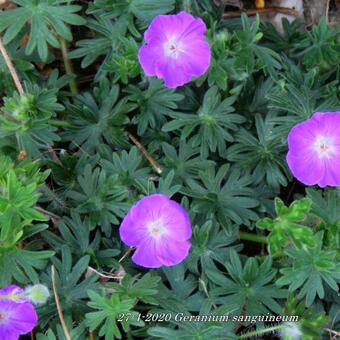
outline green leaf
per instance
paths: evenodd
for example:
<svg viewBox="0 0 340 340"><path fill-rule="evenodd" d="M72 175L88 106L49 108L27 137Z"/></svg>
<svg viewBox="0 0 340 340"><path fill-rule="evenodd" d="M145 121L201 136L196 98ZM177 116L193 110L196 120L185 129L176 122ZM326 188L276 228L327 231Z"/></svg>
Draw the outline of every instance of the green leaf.
<svg viewBox="0 0 340 340"><path fill-rule="evenodd" d="M37 1L33 0L15 0L14 2L20 6L0 13L0 32L5 31L4 38L4 43L7 44L13 40L23 29L28 27L29 35L29 39L26 48L26 54L31 55L36 49L42 61L46 61L48 56L48 44L59 49L58 35L69 41L73 40L71 31L66 24L77 25L83 25L86 21L75 13L79 11L82 7L73 5L61 5L68 1L46 0Z"/></svg>
<svg viewBox="0 0 340 340"><path fill-rule="evenodd" d="M310 199L306 198L294 201L289 207L286 207L280 198L275 198L275 208L277 216L277 219L266 218L259 220L256 224L257 227L261 229L266 229L270 231L268 238L269 244L269 249L272 255L278 255L292 240L297 248L301 248L307 246L314 246L315 243L313 231L308 227L294 222L301 222L305 219L306 215L310 210L312 203Z"/></svg>
<svg viewBox="0 0 340 340"><path fill-rule="evenodd" d="M300 298L305 298L305 302L307 307L311 306L318 294L319 299L323 299L325 295L325 290L324 288L325 282L330 289L338 292L339 288L337 282L340 278L340 266L336 258L337 254L335 250L323 250L323 233L320 232L315 235L316 240L316 244L314 248L296 249L287 250L287 254L293 261L292 266L280 270L282 276L276 283L277 285L282 286L288 285L291 292L299 291L297 297Z"/></svg>

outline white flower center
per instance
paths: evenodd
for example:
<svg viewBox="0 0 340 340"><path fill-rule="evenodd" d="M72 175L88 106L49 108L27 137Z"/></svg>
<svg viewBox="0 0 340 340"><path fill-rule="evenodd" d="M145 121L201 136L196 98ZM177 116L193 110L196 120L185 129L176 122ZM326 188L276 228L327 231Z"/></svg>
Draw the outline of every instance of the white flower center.
<svg viewBox="0 0 340 340"><path fill-rule="evenodd" d="M334 150L334 146L331 138L323 136L319 136L315 141L313 146L314 150L318 153L320 159L326 157L328 158L333 154Z"/></svg>
<svg viewBox="0 0 340 340"><path fill-rule="evenodd" d="M5 323L7 319L7 316L5 312L4 311L0 311L0 324L3 323Z"/></svg>
<svg viewBox="0 0 340 340"><path fill-rule="evenodd" d="M162 235L166 233L166 228L165 228L162 220L155 220L157 221L150 222L148 225L148 232L150 236L156 239L159 239Z"/></svg>
<svg viewBox="0 0 340 340"><path fill-rule="evenodd" d="M164 45L164 52L166 56L177 59L178 57L183 50L181 47L181 44L174 38L170 38Z"/></svg>

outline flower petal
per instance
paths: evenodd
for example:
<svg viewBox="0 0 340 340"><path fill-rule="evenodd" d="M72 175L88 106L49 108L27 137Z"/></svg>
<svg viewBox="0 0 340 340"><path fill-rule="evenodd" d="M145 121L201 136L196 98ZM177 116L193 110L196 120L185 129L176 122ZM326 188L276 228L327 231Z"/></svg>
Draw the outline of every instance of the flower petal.
<svg viewBox="0 0 340 340"><path fill-rule="evenodd" d="M157 256L162 265L167 266L172 266L176 265L180 263L188 256L191 245L189 241L178 242L174 242L174 240L165 238L161 242L157 243Z"/></svg>
<svg viewBox="0 0 340 340"><path fill-rule="evenodd" d="M158 268L162 266L162 264L157 256L156 243L153 239L149 238L143 241L138 247L132 257L133 262L143 267L150 268Z"/></svg>

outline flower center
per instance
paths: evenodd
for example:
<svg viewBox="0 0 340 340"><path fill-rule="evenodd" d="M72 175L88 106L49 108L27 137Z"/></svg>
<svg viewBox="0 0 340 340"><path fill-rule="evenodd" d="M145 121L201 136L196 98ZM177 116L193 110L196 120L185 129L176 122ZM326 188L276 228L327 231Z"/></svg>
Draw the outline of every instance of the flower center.
<svg viewBox="0 0 340 340"><path fill-rule="evenodd" d="M181 44L173 38L169 40L164 44L164 51L166 56L173 58L178 58L178 57L183 50L181 48Z"/></svg>
<svg viewBox="0 0 340 340"><path fill-rule="evenodd" d="M0 324L5 322L7 318L7 315L2 311L0 311Z"/></svg>
<svg viewBox="0 0 340 340"><path fill-rule="evenodd" d="M314 146L314 150L317 151L318 154L320 158L328 157L331 156L334 150L334 147L331 138L322 136L321 136L317 138L313 146Z"/></svg>
<svg viewBox="0 0 340 340"><path fill-rule="evenodd" d="M160 238L166 231L166 230L162 221L160 220L155 220L157 221L150 222L148 226L148 231L150 236L156 239Z"/></svg>

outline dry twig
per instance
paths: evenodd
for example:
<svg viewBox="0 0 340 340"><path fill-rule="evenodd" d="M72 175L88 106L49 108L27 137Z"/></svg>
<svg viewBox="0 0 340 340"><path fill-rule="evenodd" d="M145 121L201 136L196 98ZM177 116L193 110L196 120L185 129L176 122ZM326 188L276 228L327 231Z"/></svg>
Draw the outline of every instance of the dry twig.
<svg viewBox="0 0 340 340"><path fill-rule="evenodd" d="M14 66L10 57L4 44L3 43L1 35L0 37L0 51L3 56L4 59L7 66L12 77L16 87L20 95L22 96L25 94L24 90Z"/></svg>
<svg viewBox="0 0 340 340"><path fill-rule="evenodd" d="M162 174L163 171L161 167L153 158L150 154L140 142L130 133L128 133L128 136L131 140L144 155L154 169L158 174Z"/></svg>
<svg viewBox="0 0 340 340"><path fill-rule="evenodd" d="M52 265L51 269L52 281L53 290L56 304L59 318L63 329L64 334L67 340L72 340L72 339L66 325L63 314L59 299L58 292L57 293L55 274L55 269L53 265Z"/></svg>
<svg viewBox="0 0 340 340"><path fill-rule="evenodd" d="M262 14L279 13L294 16L299 16L299 14L297 10L291 8L281 7L276 6L274 7L269 7L254 9L250 9L242 11L238 11L226 12L223 15L223 19L227 19L234 18L241 16L243 12L249 16L253 16L257 14Z"/></svg>

